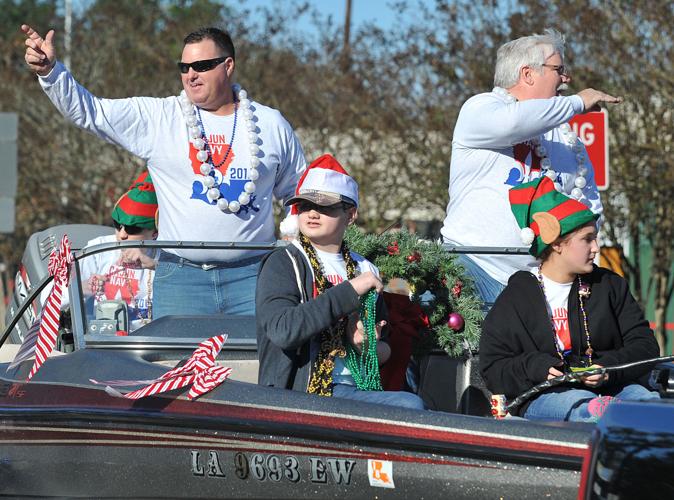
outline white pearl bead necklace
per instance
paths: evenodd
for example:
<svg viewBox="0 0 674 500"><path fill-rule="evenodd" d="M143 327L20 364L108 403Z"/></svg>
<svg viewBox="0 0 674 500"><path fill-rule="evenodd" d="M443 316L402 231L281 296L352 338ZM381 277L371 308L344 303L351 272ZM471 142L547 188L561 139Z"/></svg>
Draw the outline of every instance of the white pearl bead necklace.
<svg viewBox="0 0 674 500"><path fill-rule="evenodd" d="M250 158L250 167L248 171L249 181L245 183L244 188L236 200L226 200L219 189L222 182L218 182L215 172L215 167L203 126L199 121L197 117L198 110L187 96L184 90L179 94L179 100L188 130L188 135L192 144L197 151L196 157L201 163L199 170L204 178L199 177L207 189L205 196L224 212L238 213L242 208L251 202L251 196L256 190L255 182L260 176L258 169L260 163L257 126L250 100L246 91L238 85L233 85L232 90L238 98L238 107L242 115L244 128L246 132L249 146ZM233 147L235 129L234 127L230 147Z"/></svg>

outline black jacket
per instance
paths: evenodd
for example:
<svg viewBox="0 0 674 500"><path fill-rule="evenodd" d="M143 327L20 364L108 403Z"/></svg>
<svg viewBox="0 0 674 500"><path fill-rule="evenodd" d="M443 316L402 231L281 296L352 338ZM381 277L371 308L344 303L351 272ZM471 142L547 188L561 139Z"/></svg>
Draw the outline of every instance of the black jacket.
<svg viewBox="0 0 674 500"><path fill-rule="evenodd" d="M495 394L505 394L508 399L514 398L547 378L549 368L560 363L555 347L552 327L544 297L536 276L528 272L520 271L511 276L506 287L485 319L480 344L480 369L488 389ZM591 287L591 295L585 302L594 363L605 366L611 366L659 356L659 347L641 309L629 291L627 282L620 276L608 270L595 267L592 273L580 277ZM572 344L571 364L576 364L587 348L578 295L578 283L576 279L569 294L568 318ZM646 382L643 378L650 368L635 368L610 374L609 381L598 390L604 390L634 382ZM593 390L584 385L584 389Z"/></svg>
<svg viewBox="0 0 674 500"><path fill-rule="evenodd" d="M360 298L350 283L346 281L330 288L313 299L313 277L309 263L300 250L293 245L270 252L262 261L258 276L256 294L256 319L259 365L258 383L264 385L306 391L313 363L318 353L318 340L320 332L335 325L338 320L360 308ZM377 316L381 318L384 312L381 295L377 304ZM297 267L302 287L301 293L293 263L293 259Z"/></svg>

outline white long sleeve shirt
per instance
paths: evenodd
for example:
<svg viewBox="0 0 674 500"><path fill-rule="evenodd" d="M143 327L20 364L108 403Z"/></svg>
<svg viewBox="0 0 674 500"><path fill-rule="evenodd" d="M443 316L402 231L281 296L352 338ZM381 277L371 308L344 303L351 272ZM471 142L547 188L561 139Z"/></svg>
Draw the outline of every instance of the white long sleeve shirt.
<svg viewBox="0 0 674 500"><path fill-rule="evenodd" d="M291 127L278 111L253 101L252 106L259 131L260 149L259 179L255 181L256 189L251 207L236 214L221 211L208 199L194 148L189 141L187 127L177 96L164 98L134 97L123 99L107 99L96 97L78 83L61 63L57 62L50 74L39 78L42 88L63 116L77 126L121 147L145 160L155 185L159 206L158 240L199 241L269 242L275 241L272 198L289 199L293 194L300 176L306 165L302 148ZM220 170L228 199L236 200L249 178L250 153L247 131L240 116L230 155ZM204 125L216 162L226 150L232 134L234 116L217 116L201 110ZM260 252L245 250L223 251L217 255L210 251L183 250L174 252L193 261L217 261L230 262L248 258Z"/></svg>

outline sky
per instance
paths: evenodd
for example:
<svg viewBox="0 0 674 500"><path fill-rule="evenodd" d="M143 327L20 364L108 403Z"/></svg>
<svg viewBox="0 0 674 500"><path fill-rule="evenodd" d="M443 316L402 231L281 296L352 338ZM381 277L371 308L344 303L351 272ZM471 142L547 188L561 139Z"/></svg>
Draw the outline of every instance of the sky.
<svg viewBox="0 0 674 500"><path fill-rule="evenodd" d="M396 14L391 6L397 0L352 0L352 11L351 15L352 27L352 32L356 31L362 24L370 22L384 29L391 27L395 23ZM294 0L299 3L306 2L313 8L319 11L323 17L331 16L337 25L343 23L347 0ZM283 4L293 0L242 0L234 1L224 0L227 4L241 8L249 9L253 11L258 7L271 7ZM299 18L293 28L302 31L307 31L312 34L315 29L310 16L304 15ZM85 6L90 4L92 0L71 0L74 12L76 13ZM411 4L419 1L429 4L431 0L411 0Z"/></svg>
<svg viewBox="0 0 674 500"><path fill-rule="evenodd" d="M383 28L387 28L393 24L395 20L395 14L391 6L394 0L352 0L352 11L351 15L352 25L352 30L354 30L360 25L367 22L372 22ZM340 22L344 19L347 0L305 0L312 6L320 11L322 15L326 16L331 15L335 21ZM239 5L252 9L259 6L269 6L275 2L268 0L241 0ZM300 30L312 30L311 21L308 16L302 16L295 27Z"/></svg>

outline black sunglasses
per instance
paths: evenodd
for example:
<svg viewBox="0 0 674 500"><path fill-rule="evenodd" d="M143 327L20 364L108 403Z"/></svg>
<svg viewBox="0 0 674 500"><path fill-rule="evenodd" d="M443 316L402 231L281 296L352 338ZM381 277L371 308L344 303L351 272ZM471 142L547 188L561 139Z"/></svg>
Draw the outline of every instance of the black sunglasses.
<svg viewBox="0 0 674 500"><path fill-rule="evenodd" d="M215 59L201 60L195 61L191 63L179 62L177 63L181 73L185 74L189 72L190 67L195 71L200 73L208 71L213 69L217 66L225 61L228 57L213 58Z"/></svg>
<svg viewBox="0 0 674 500"><path fill-rule="evenodd" d="M137 235L142 233L144 229L139 226L127 225L123 225L119 223L113 219L113 225L116 230L119 231L123 228L128 235Z"/></svg>
<svg viewBox="0 0 674 500"><path fill-rule="evenodd" d="M307 201L302 201L297 204L297 208L300 213L309 211L313 210L321 214L326 215L332 215L339 211L348 209L352 206L343 202L328 206L324 206L320 205Z"/></svg>

